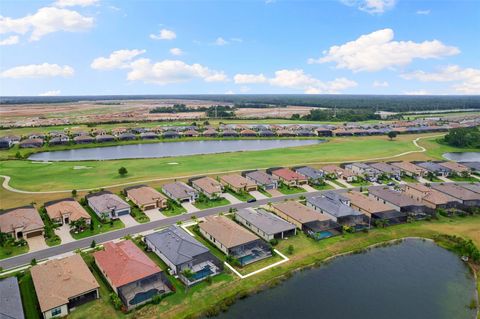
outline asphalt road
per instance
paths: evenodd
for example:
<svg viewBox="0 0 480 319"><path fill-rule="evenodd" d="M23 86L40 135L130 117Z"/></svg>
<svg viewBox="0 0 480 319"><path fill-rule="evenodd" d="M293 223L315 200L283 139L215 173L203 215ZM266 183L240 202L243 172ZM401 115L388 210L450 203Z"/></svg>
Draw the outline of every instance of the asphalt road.
<svg viewBox="0 0 480 319"><path fill-rule="evenodd" d="M42 250L28 253L0 260L0 267L6 270L29 264L33 258L39 261L76 250L86 248L90 246L92 240L99 244L118 239L130 234L131 235L159 228L163 228L175 224L179 221L186 221L191 220L192 216L201 217L218 214L222 212L226 212L231 208L239 209L260 206L265 204L283 201L286 199L298 198L302 195L308 198L318 195L326 191L318 191L316 192L295 194L269 198L250 203L242 203L225 206L217 207L200 211L193 213L188 213L138 225L106 233L96 235L72 242L52 247Z"/></svg>

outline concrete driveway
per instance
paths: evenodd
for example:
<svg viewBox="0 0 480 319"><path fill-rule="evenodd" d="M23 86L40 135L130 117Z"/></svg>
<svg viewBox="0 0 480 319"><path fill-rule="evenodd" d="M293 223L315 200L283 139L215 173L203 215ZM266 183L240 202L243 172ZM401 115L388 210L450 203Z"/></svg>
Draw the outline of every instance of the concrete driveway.
<svg viewBox="0 0 480 319"><path fill-rule="evenodd" d="M439 179L445 182L452 183L453 181L445 177L441 176L437 176Z"/></svg>
<svg viewBox="0 0 480 319"><path fill-rule="evenodd" d="M160 209L150 209L152 210L147 210L143 212L150 218L150 221L153 221L162 219L167 218L158 210Z"/></svg>
<svg viewBox="0 0 480 319"><path fill-rule="evenodd" d="M124 215L119 217L120 220L124 223L125 227L126 228L140 224L132 217L132 216L128 214L129 215Z"/></svg>
<svg viewBox="0 0 480 319"><path fill-rule="evenodd" d="M313 192L318 191L309 185L302 185L301 187L308 192Z"/></svg>
<svg viewBox="0 0 480 319"><path fill-rule="evenodd" d="M276 189L271 189L266 191L272 195L272 197L274 197L284 196L284 194L283 194L279 191Z"/></svg>
<svg viewBox="0 0 480 319"><path fill-rule="evenodd" d="M336 180L338 181L336 182L338 182L344 185L348 188L352 188L355 187L344 180L340 178Z"/></svg>
<svg viewBox="0 0 480 319"><path fill-rule="evenodd" d="M253 196L255 199L259 200L269 198L260 192L258 191L252 191L248 193Z"/></svg>
<svg viewBox="0 0 480 319"><path fill-rule="evenodd" d="M29 248L29 252L33 252L42 250L48 248L48 246L45 241L45 238L42 236L34 236L36 237L26 238L25 238L28 243Z"/></svg>
<svg viewBox="0 0 480 319"><path fill-rule="evenodd" d="M62 245L63 244L75 241L75 239L71 236L70 231L70 226L65 224L55 230L55 234L59 236L61 240Z"/></svg>
<svg viewBox="0 0 480 319"><path fill-rule="evenodd" d="M186 203L188 202L181 204L183 208L188 212L186 213L191 213L199 211L200 210L191 203Z"/></svg>
<svg viewBox="0 0 480 319"><path fill-rule="evenodd" d="M337 184L332 182L333 181L327 180L325 180L325 184L326 183L331 186L335 189L343 189L342 187Z"/></svg>
<svg viewBox="0 0 480 319"><path fill-rule="evenodd" d="M228 193L223 193L222 196L223 197L228 200L231 204L233 204L244 203L238 199L234 196Z"/></svg>

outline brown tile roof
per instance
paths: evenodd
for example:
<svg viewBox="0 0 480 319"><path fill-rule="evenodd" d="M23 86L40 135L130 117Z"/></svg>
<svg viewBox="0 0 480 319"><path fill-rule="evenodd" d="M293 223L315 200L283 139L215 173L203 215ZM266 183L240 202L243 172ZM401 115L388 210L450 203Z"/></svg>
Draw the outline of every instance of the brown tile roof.
<svg viewBox="0 0 480 319"><path fill-rule="evenodd" d="M420 183L414 183L412 184L408 184L404 187L409 187L413 189L423 193L424 196L421 198L425 201L432 203L436 205L440 205L449 203L456 200L452 197L439 191L426 186Z"/></svg>
<svg viewBox="0 0 480 319"><path fill-rule="evenodd" d="M70 298L77 296L89 291L99 288L98 284L88 267L79 254L61 259L54 259L42 264L31 267L31 273L35 289L42 313L54 308L68 303Z"/></svg>
<svg viewBox="0 0 480 319"><path fill-rule="evenodd" d="M204 177L192 181L192 185L193 184L197 186L204 191L211 194L214 193L218 193L222 192L222 184L212 178L208 177Z"/></svg>
<svg viewBox="0 0 480 319"><path fill-rule="evenodd" d="M227 175L224 175L220 177L224 182L236 188L240 188L253 186L257 185L255 183L238 174L231 174Z"/></svg>
<svg viewBox="0 0 480 319"><path fill-rule="evenodd" d="M438 164L440 165L458 173L467 172L471 171L470 170L469 168L463 165L456 162L443 162Z"/></svg>
<svg viewBox="0 0 480 319"><path fill-rule="evenodd" d="M480 194L467 189L456 184L449 183L447 184L433 184L432 187L433 188L441 192L462 200L480 200Z"/></svg>
<svg viewBox="0 0 480 319"><path fill-rule="evenodd" d="M354 191L343 194L349 198L352 205L359 207L359 208L372 214L384 212L388 211L392 211L393 209L392 207L382 203L367 196L357 191Z"/></svg>
<svg viewBox="0 0 480 319"><path fill-rule="evenodd" d="M159 192L153 188L145 185L140 185L140 186L128 188L125 189L127 196L135 200L137 204L141 206L147 204L154 202L158 200L167 200L167 198Z"/></svg>
<svg viewBox="0 0 480 319"><path fill-rule="evenodd" d="M72 198L68 198L57 201L45 203L45 208L49 217L52 219L62 218L62 215L66 214L70 214L70 220L73 221L79 220L81 218L87 219L91 219L91 217L83 207L76 201Z"/></svg>
<svg viewBox="0 0 480 319"><path fill-rule="evenodd" d="M0 231L3 232L8 233L12 232L15 228L24 227L23 232L29 231L37 229L44 228L44 224L39 214L36 209L32 206L27 206L23 207L20 207L8 210L0 214Z"/></svg>
<svg viewBox="0 0 480 319"><path fill-rule="evenodd" d="M415 174L420 175L422 175L426 173L426 171L425 169L414 164L406 161L401 161L403 162L395 162L391 163L391 165L399 168L402 170Z"/></svg>
<svg viewBox="0 0 480 319"><path fill-rule="evenodd" d="M206 221L199 224L199 227L218 241L225 247L230 248L245 244L260 238L225 216L210 216L205 217Z"/></svg>
<svg viewBox="0 0 480 319"><path fill-rule="evenodd" d="M161 272L161 269L130 240L126 240L118 243L109 242L104 245L104 250L96 252L93 255L97 264L107 275L114 287L118 288L122 286L157 273Z"/></svg>
<svg viewBox="0 0 480 319"><path fill-rule="evenodd" d="M372 186L368 188L369 194L373 195L382 199L387 202L399 207L416 206L422 206L423 204L418 201L413 199L404 193L399 191L393 190L387 187L383 186Z"/></svg>
<svg viewBox="0 0 480 319"><path fill-rule="evenodd" d="M339 174L343 173L343 169L337 166L333 165L328 165L324 166L320 169L322 170L328 174L333 174L331 173Z"/></svg>
<svg viewBox="0 0 480 319"><path fill-rule="evenodd" d="M312 209L304 205L303 205L296 201L283 201L285 202L276 203L271 206L276 209L289 216L293 219L303 224L309 222L317 220L322 221L329 220L330 218L323 214L319 213Z"/></svg>
<svg viewBox="0 0 480 319"><path fill-rule="evenodd" d="M287 168L283 168L275 170L272 171L272 175L275 175L288 181L297 180L306 180L307 178L303 175L291 170Z"/></svg>

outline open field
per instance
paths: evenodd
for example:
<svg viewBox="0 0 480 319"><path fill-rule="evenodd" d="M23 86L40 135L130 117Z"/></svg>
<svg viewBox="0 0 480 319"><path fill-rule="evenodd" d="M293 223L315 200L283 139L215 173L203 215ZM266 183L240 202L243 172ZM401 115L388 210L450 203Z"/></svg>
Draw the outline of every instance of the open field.
<svg viewBox="0 0 480 319"><path fill-rule="evenodd" d="M311 163L344 162L357 160L388 157L411 151L419 151L412 142L415 138L433 136L428 134L402 135L392 142L383 136L368 137L332 138L326 143L309 146L259 151L226 153L152 159L117 160L107 161L94 161L39 163L17 160L0 162L0 169L3 175L11 176L10 186L23 190L34 191L50 191L107 187L105 186L154 179L181 178L187 176L248 169L263 168L286 165L288 166ZM453 149L437 144L433 139L429 145L433 150L429 151L439 159L437 148L446 149ZM126 167L130 173L124 177L119 176L117 172L120 166ZM425 159L424 154L415 153L411 155L416 159ZM75 166L89 166L89 169L74 169ZM178 165L168 165L175 161Z"/></svg>
<svg viewBox="0 0 480 319"><path fill-rule="evenodd" d="M323 260L329 257L346 252L359 251L371 245L395 239L413 236L418 237L433 238L438 234L445 234L456 235L471 239L480 247L480 235L477 231L480 227L480 216L445 218L429 222L417 222L372 230L368 233L347 234L316 242L302 234L279 242L276 248L285 255L290 244L294 247L294 254L288 255L290 261L251 277L241 280L237 277L228 273L214 278L211 285L204 283L188 290L181 288L173 295L166 298L158 305L149 305L125 315L115 311L111 305L104 298L93 303L95 311L88 311L88 318L156 318L160 316L164 318L180 318L200 315L205 312L212 311L217 305L217 311L228 305L238 298L259 290L274 286L290 276L295 270L307 267L320 266ZM82 307L77 311L72 312L69 318L85 318L87 314ZM156 257L149 254L157 262Z"/></svg>

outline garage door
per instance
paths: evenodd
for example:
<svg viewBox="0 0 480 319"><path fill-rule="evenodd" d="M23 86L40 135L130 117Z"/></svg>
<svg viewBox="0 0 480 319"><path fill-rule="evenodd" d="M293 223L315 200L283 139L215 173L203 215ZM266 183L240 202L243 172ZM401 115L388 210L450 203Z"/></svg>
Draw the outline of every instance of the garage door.
<svg viewBox="0 0 480 319"><path fill-rule="evenodd" d="M117 212L117 216L121 216L130 214L129 213L129 210L125 210Z"/></svg>
<svg viewBox="0 0 480 319"><path fill-rule="evenodd" d="M144 208L144 210L149 210L154 209L157 207L154 205L146 205Z"/></svg>
<svg viewBox="0 0 480 319"><path fill-rule="evenodd" d="M37 236L41 236L43 233L43 231L39 230L40 231L31 232L27 234L26 235L27 238L29 238Z"/></svg>

